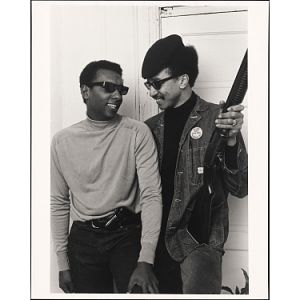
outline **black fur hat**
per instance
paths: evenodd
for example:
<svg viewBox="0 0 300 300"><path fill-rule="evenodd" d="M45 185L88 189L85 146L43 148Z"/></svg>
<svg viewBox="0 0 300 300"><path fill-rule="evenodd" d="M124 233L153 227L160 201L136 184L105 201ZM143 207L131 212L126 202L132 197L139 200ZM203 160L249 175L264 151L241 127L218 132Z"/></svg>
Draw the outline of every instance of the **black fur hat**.
<svg viewBox="0 0 300 300"><path fill-rule="evenodd" d="M157 41L150 47L145 56L142 66L142 78L150 78L158 74L162 70L170 65L175 61L180 62L180 58L184 55L185 47L180 36L175 34L173 34L161 39ZM180 73L176 75L181 75Z"/></svg>

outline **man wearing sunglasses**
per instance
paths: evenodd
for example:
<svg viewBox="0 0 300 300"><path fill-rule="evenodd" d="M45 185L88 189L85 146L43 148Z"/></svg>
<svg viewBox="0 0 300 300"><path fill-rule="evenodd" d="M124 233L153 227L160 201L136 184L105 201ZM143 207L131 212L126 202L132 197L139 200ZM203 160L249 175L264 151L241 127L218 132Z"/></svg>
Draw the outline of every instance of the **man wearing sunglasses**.
<svg viewBox="0 0 300 300"><path fill-rule="evenodd" d="M159 283L159 289L161 293L209 294L221 292L221 264L224 251L223 247L228 235L228 208L227 197L229 192L238 197L244 197L247 193L247 155L244 143L240 132L243 122L242 105L230 107L226 113L220 113L220 106L204 101L192 90L198 73L198 56L194 47L184 45L180 36L176 35L171 35L154 43L147 52L142 65L142 77L146 79L145 85L151 97L155 100L162 112L146 121L154 136L158 147L162 190L163 208L162 227L157 248L154 267ZM205 194L201 194L201 189L203 185L204 157L210 138L216 127L229 129L229 135L224 152L219 158L219 163L215 170L213 181L214 183L215 198L210 203ZM195 210L197 201L203 204L200 211Z"/></svg>
<svg viewBox="0 0 300 300"><path fill-rule="evenodd" d="M89 63L80 74L80 91L86 107L87 118L59 132L53 138L51 148L51 227L59 268L59 285L65 293L121 293L130 292L136 284L142 288L143 293L158 293L157 280L153 272L154 255L159 234L162 214L161 187L156 146L150 130L145 124L118 114L118 110L122 102L122 96L127 94L129 88L123 85L122 70L118 64L104 60ZM71 216L73 223L69 233L69 220Z"/></svg>

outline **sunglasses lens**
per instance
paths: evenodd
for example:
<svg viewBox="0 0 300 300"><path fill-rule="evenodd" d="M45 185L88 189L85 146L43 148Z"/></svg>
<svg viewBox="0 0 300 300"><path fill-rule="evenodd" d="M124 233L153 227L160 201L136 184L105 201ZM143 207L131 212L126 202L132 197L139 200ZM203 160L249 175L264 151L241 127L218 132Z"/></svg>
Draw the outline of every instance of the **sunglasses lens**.
<svg viewBox="0 0 300 300"><path fill-rule="evenodd" d="M159 90L161 88L163 81L162 83L160 79L159 81L147 81L144 83L147 89L150 90L151 86L156 90Z"/></svg>
<svg viewBox="0 0 300 300"><path fill-rule="evenodd" d="M129 88L125 86L121 85L119 85L109 82L105 82L105 83L104 87L106 92L111 93L115 92L117 89L118 91L121 95L126 95L128 92Z"/></svg>
<svg viewBox="0 0 300 300"><path fill-rule="evenodd" d="M105 82L105 83L104 87L106 92L111 93L113 93L116 89L116 85L114 84L109 82Z"/></svg>
<svg viewBox="0 0 300 300"><path fill-rule="evenodd" d="M126 95L128 92L129 88L124 86L121 86L119 91L121 95Z"/></svg>
<svg viewBox="0 0 300 300"><path fill-rule="evenodd" d="M161 83L158 81L153 81L151 82L147 81L144 83L147 89L150 90L151 86L155 89L158 90L161 88Z"/></svg>
<svg viewBox="0 0 300 300"><path fill-rule="evenodd" d="M154 81L152 84L153 87L157 90L159 90L161 87L161 82L159 81Z"/></svg>

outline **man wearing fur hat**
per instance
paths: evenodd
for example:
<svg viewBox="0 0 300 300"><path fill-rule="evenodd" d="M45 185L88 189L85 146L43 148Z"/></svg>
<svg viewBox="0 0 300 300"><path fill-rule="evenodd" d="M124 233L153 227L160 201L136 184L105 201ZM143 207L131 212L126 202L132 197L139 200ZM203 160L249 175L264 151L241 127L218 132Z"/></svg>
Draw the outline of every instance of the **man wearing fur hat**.
<svg viewBox="0 0 300 300"><path fill-rule="evenodd" d="M146 121L151 130L156 142L159 154L160 170L162 181L163 211L162 228L156 252L155 270L159 283L160 293L212 294L221 292L222 274L221 268L224 251L223 247L228 235L228 205L227 201L228 193L238 197L247 196L247 154L242 136L240 132L243 122L243 105L231 106L226 113L222 113L219 105L207 102L194 93L192 89L198 74L198 56L194 47L184 45L180 36L176 35L171 35L154 43L147 52L142 65L142 77L146 80L145 85L151 97L155 100L162 112ZM203 184L203 165L205 152L215 127L228 129L229 133L224 152L220 157L214 176L214 189L216 193L212 200L205 199L206 195L201 194L201 188ZM195 213L196 202L201 200L202 205L200 213Z"/></svg>

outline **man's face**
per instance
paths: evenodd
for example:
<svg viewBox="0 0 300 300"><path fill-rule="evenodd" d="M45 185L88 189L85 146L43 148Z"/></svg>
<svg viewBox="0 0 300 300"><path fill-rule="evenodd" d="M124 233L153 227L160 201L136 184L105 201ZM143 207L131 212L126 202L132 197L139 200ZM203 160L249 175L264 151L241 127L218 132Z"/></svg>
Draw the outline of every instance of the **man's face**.
<svg viewBox="0 0 300 300"><path fill-rule="evenodd" d="M122 102L122 96L117 89L113 92L106 91L104 87L95 85L96 86L86 87L87 91L84 97L86 101L87 109L87 113L90 118L95 120L104 121L111 119L115 116ZM101 69L97 71L97 72L95 77L91 83L102 82L108 82L119 85L123 85L123 80L119 74L111 70Z"/></svg>
<svg viewBox="0 0 300 300"><path fill-rule="evenodd" d="M182 91L179 87L179 81L178 77L176 77L165 81L161 84L160 88L156 88L156 89L152 86L150 84L149 92L150 96L155 100L161 110L166 110L164 109L176 107L179 105L179 102ZM165 68L155 76L151 78L148 78L147 82L157 81L171 77L171 74L168 68Z"/></svg>

